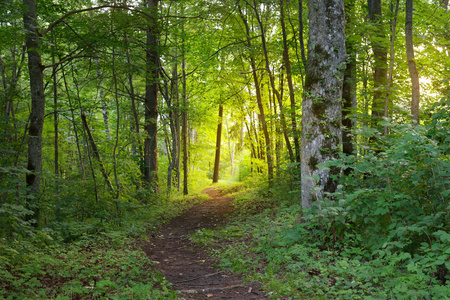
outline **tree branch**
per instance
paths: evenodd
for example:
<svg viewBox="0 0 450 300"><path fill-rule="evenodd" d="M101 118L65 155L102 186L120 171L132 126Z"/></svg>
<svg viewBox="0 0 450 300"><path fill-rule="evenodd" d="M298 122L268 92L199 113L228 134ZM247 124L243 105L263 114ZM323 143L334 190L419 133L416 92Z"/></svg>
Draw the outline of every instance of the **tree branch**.
<svg viewBox="0 0 450 300"><path fill-rule="evenodd" d="M167 18L185 19L199 19L209 21L221 21L221 19L217 19L211 18L202 17L201 15L195 16L185 16L169 15L163 16Z"/></svg>
<svg viewBox="0 0 450 300"><path fill-rule="evenodd" d="M66 58L58 62L54 63L50 65L45 65L41 67L44 69L52 67L57 66L66 62L72 60L76 58L81 58L85 57L94 58L99 58L98 56L87 54L89 55L77 55L69 57Z"/></svg>
<svg viewBox="0 0 450 300"><path fill-rule="evenodd" d="M101 5L103 6L92 7L84 9L76 10L70 12L66 14L59 19L52 23L48 28L41 31L41 35L43 36L53 29L55 26L62 22L68 17L72 15L84 12L102 9L105 8L111 8L122 9L140 13L141 14L142 14L148 18L152 18L152 16L145 12L141 10L128 6L108 5Z"/></svg>

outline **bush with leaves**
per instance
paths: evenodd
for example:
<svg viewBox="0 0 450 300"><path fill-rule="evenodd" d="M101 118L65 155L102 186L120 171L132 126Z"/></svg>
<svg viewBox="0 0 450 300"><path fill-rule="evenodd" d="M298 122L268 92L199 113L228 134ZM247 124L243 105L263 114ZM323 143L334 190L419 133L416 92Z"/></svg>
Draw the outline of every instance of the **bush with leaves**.
<svg viewBox="0 0 450 300"><path fill-rule="evenodd" d="M449 127L443 125L448 119L448 111L446 116L440 111L440 118L433 118L433 123L428 126L397 125L386 122L382 125L390 127L391 135L380 141L382 150L372 151L361 157L342 155L340 159L328 162L323 168L338 167L352 170L348 176L341 175L338 191L315 203L306 217L315 239L321 242L322 248L345 251L351 247L359 247L366 250L365 259L379 258L385 264L395 260L395 268L419 274L431 284L437 280L443 284L450 281L450 187ZM448 137L443 139L445 130ZM408 283L414 286L415 280ZM445 116L447 120L442 121Z"/></svg>
<svg viewBox="0 0 450 300"><path fill-rule="evenodd" d="M271 298L304 299L447 299L450 291L450 159L448 151L450 139L448 100L443 100L435 109L432 121L424 126L400 125L387 122L382 124L390 128L389 138L378 137L376 150L370 150L372 145L366 145L364 156L342 156L321 167L325 168L338 167L344 171L338 176L339 186L337 191L316 202L310 210L303 212L303 222L294 225L300 210L298 201L292 201L286 192L278 194L278 187L267 191L267 187L238 195L235 204L240 217L235 222L220 230L199 232L192 238L201 244L215 246L213 253L221 258L221 266L247 275L249 280L259 280ZM218 239L225 239L227 246L217 249ZM368 136L374 132L366 129ZM262 206L269 201L270 206Z"/></svg>

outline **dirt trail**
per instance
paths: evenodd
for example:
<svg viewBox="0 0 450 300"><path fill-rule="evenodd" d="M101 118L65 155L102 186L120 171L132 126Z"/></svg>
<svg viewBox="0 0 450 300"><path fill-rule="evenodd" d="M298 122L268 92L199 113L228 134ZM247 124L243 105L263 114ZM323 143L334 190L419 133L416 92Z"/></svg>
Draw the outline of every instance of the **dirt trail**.
<svg viewBox="0 0 450 300"><path fill-rule="evenodd" d="M157 267L165 276L167 280L173 284L172 289L181 291L179 298L184 299L268 299L255 283L244 284L240 275L220 271L212 265L216 262L208 255L206 251L197 245L191 244L187 236L193 233L198 229L205 228L211 229L224 224L227 216L232 211L231 202L233 197L221 196L217 188L210 188L202 192L212 197L201 204L197 204L182 215L174 219L157 233L152 235L149 242L143 247L150 259L157 262Z"/></svg>

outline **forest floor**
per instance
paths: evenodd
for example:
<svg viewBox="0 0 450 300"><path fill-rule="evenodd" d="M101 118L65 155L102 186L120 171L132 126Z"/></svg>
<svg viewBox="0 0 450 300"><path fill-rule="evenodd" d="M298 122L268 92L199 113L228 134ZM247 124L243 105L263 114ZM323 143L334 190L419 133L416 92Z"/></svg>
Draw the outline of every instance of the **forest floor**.
<svg viewBox="0 0 450 300"><path fill-rule="evenodd" d="M213 187L202 191L212 198L194 206L181 215L173 219L156 233L151 233L149 240L144 246L144 250L152 261L157 262L156 268L163 273L165 277L172 285L172 289L180 291L179 298L184 299L267 299L257 283L244 283L241 275L220 270L215 266L218 262L210 256L204 248L191 242L188 236L200 229L213 229L226 223L228 215L233 212L232 204L233 198L229 196L221 196L219 188Z"/></svg>

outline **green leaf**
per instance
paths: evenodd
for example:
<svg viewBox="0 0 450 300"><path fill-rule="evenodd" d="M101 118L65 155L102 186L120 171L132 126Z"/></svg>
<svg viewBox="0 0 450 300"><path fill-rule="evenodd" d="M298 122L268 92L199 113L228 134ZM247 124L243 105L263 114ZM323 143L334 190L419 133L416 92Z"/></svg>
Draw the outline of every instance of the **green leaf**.
<svg viewBox="0 0 450 300"><path fill-rule="evenodd" d="M100 288L107 287L115 287L116 285L116 283L110 280L102 280L98 282L97 281L96 287Z"/></svg>
<svg viewBox="0 0 450 300"><path fill-rule="evenodd" d="M450 195L450 189L446 190L442 192L441 193L442 196L446 198Z"/></svg>
<svg viewBox="0 0 450 300"><path fill-rule="evenodd" d="M446 266L447 270L450 270L450 262L448 259L445 263L445 268Z"/></svg>

